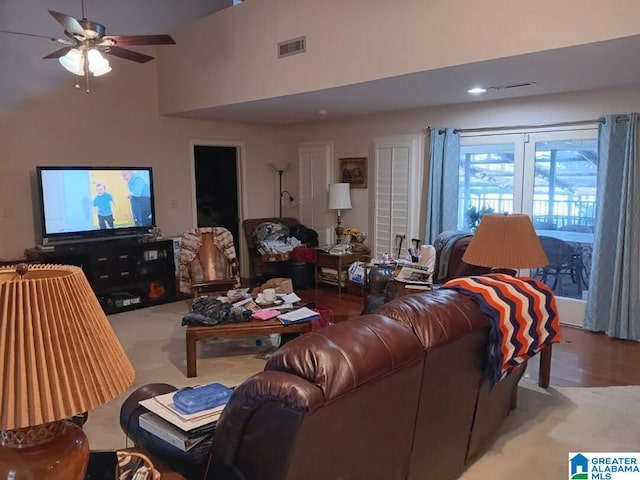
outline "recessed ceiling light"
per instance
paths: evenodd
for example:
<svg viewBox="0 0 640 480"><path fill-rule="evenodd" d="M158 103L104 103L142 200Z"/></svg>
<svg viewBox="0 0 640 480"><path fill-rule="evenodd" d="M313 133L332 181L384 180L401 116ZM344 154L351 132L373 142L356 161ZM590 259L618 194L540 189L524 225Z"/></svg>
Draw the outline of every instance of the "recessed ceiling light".
<svg viewBox="0 0 640 480"><path fill-rule="evenodd" d="M487 91L485 88L479 87L475 87L468 90L466 91L470 94L481 94L486 92Z"/></svg>

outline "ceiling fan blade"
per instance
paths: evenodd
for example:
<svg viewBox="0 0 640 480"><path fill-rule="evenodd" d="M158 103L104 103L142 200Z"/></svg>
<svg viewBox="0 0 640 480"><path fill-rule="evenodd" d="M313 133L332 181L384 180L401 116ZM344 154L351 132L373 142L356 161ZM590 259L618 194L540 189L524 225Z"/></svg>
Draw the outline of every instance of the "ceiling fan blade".
<svg viewBox="0 0 640 480"><path fill-rule="evenodd" d="M58 41L59 39L53 37L47 36L28 33L20 32L5 30L0 30L0 33L5 33L17 35L27 36L39 38L44 38L53 41Z"/></svg>
<svg viewBox="0 0 640 480"><path fill-rule="evenodd" d="M107 40L112 39L116 45L121 46L148 45L160 45L175 44L174 39L169 35L110 35L104 39Z"/></svg>
<svg viewBox="0 0 640 480"><path fill-rule="evenodd" d="M75 35L79 35L85 38L86 34L85 31L80 24L76 18L69 15L51 10L47 11L64 27L65 31Z"/></svg>
<svg viewBox="0 0 640 480"><path fill-rule="evenodd" d="M45 59L52 59L59 58L67 54L72 48L73 47L65 47L63 48L55 51L51 53L44 57L42 58Z"/></svg>
<svg viewBox="0 0 640 480"><path fill-rule="evenodd" d="M105 53L118 57L140 63L145 63L154 59L154 57L143 54L130 50L114 46L113 46L105 50Z"/></svg>

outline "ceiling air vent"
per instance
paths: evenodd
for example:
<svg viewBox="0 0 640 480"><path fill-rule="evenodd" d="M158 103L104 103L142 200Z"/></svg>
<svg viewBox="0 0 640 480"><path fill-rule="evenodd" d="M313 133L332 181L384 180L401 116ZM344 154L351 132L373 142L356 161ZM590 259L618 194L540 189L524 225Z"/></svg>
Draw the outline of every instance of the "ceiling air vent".
<svg viewBox="0 0 640 480"><path fill-rule="evenodd" d="M487 87L491 90L503 90L521 88L525 87L534 86L538 84L537 82L524 82L526 83L515 84L503 85L493 86Z"/></svg>
<svg viewBox="0 0 640 480"><path fill-rule="evenodd" d="M278 58L281 58L305 52L306 50L306 36L296 38L278 43Z"/></svg>

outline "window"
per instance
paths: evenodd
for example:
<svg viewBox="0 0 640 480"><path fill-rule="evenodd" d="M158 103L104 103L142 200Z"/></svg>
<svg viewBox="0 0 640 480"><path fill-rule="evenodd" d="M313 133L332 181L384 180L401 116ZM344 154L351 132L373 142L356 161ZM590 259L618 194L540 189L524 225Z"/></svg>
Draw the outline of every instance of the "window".
<svg viewBox="0 0 640 480"><path fill-rule="evenodd" d="M595 221L597 178L597 131L595 127L571 130L517 132L462 136L459 175L458 229L471 231L477 226L483 213L529 213L550 261L550 266L530 272L552 286L557 295L582 299L588 286Z"/></svg>

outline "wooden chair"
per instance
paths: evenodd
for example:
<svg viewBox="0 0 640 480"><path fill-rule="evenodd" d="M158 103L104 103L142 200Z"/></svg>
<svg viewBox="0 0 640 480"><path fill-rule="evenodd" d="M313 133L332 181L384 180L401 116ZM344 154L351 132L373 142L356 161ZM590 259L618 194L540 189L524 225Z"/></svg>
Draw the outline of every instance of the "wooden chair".
<svg viewBox="0 0 640 480"><path fill-rule="evenodd" d="M222 292L225 292L236 287L239 281L239 263L235 257L231 262L219 248L214 239L214 233L207 232L201 234L201 245L196 256L193 261L188 264L189 276L192 279L191 288L196 299L199 295Z"/></svg>

